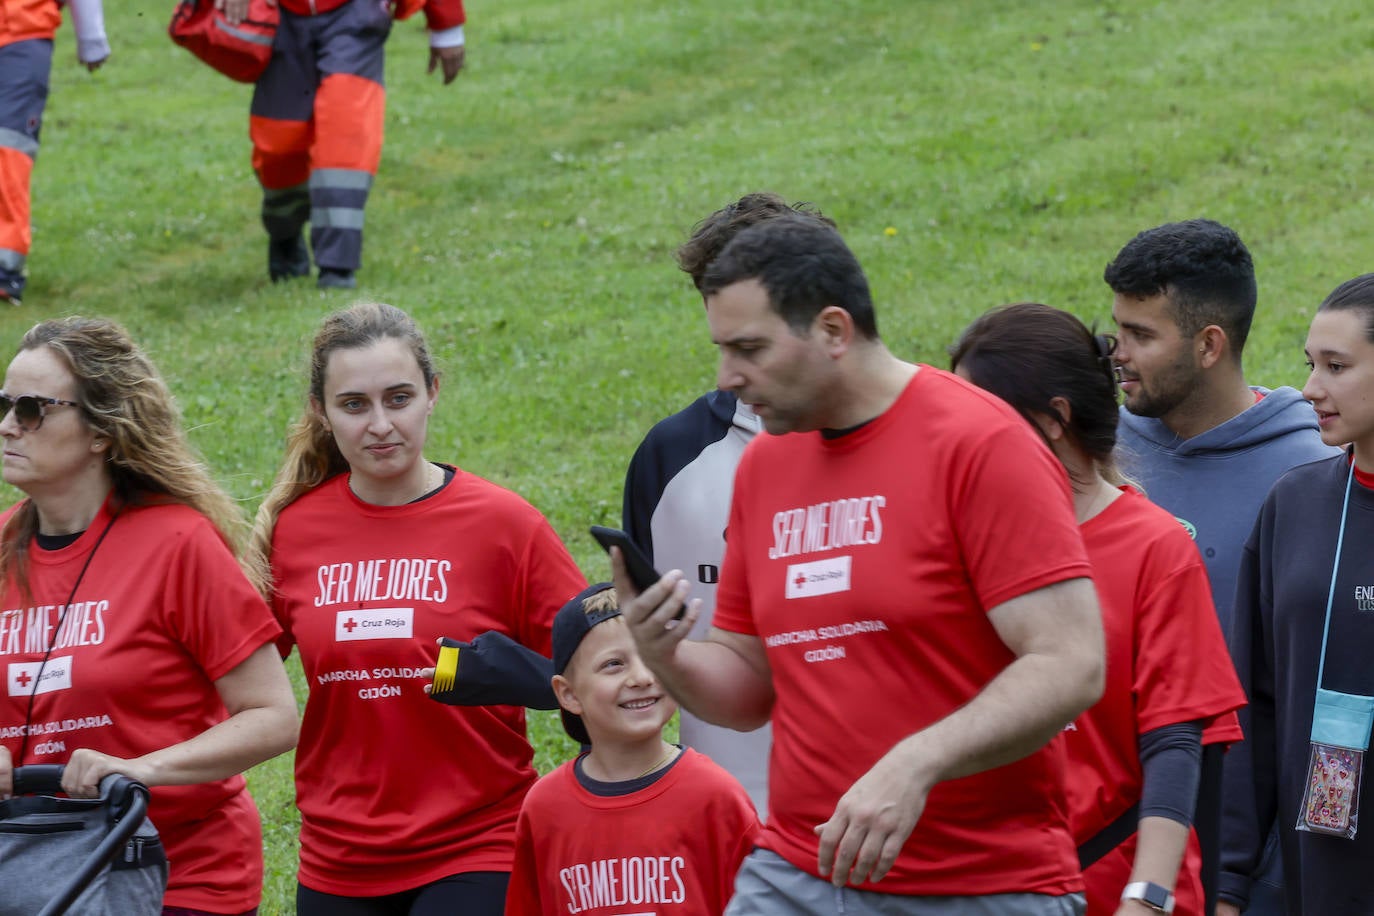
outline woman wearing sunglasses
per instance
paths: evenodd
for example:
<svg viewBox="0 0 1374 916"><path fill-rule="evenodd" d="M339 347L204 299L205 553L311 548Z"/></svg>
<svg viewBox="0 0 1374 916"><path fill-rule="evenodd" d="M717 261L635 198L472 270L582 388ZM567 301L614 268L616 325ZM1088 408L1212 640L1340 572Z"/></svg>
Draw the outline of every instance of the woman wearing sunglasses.
<svg viewBox="0 0 1374 916"><path fill-rule="evenodd" d="M362 304L326 317L314 341L306 409L289 434L284 464L256 519L251 555L270 569L273 607L286 632L282 649L297 645L310 689L296 761L297 803L303 817L297 911L302 916L500 916L514 855L514 830L522 799L535 779L522 706L441 706L424 693L440 635L467 641L491 631L548 656L553 618L568 598L585 588L584 579L546 519L519 496L458 468L425 459L428 423L439 396L439 380L424 339L412 318L390 305Z"/></svg>
<svg viewBox="0 0 1374 916"><path fill-rule="evenodd" d="M1095 337L1074 315L1043 305L1023 303L992 310L970 325L950 352L955 373L1007 401L1036 428L1069 474L1077 516L1093 568L1103 615L1107 657L1107 685L1102 699L1066 729L1068 807L1084 867L1089 916L1144 914L1172 908L1177 916L1201 916L1204 910L1198 845L1190 829L1199 776L1202 744L1238 740L1240 734L1234 711L1245 703L1216 615L1202 558L1179 522L1121 481L1112 459L1118 417L1110 338Z"/></svg>
<svg viewBox="0 0 1374 916"><path fill-rule="evenodd" d="M230 541L243 527L241 516L190 447L167 388L154 367L120 327L108 321L72 318L41 323L27 333L6 371L0 398L4 480L27 495L0 518L0 655L7 671L8 690L0 697L0 796L12 792L12 766L65 763L63 790L74 796L94 796L103 776L118 772L152 786L150 817L160 831L171 867L165 914L240 914L256 912L262 885L261 830L257 810L245 787L241 771L294 746L297 724L293 693L272 643L280 627L234 558Z"/></svg>

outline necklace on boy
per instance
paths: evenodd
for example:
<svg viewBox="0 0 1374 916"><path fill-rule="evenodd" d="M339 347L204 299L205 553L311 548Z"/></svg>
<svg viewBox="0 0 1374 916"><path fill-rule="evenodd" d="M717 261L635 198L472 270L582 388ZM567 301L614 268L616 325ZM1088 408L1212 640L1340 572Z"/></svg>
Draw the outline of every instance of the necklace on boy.
<svg viewBox="0 0 1374 916"><path fill-rule="evenodd" d="M633 778L635 780L643 778L663 766L678 752L679 748L675 746L670 746L666 754L647 769Z"/></svg>

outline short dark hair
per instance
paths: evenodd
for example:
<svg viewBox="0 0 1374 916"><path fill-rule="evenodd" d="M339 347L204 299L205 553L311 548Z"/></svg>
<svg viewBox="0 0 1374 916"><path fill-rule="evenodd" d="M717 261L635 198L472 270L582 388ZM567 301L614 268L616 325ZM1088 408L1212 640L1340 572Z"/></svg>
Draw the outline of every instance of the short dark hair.
<svg viewBox="0 0 1374 916"><path fill-rule="evenodd" d="M1257 290L1252 256L1235 231L1211 219L1194 219L1160 226L1140 233L1130 241L1104 270L1104 280L1115 293L1142 298L1166 294L1175 320L1183 334L1191 336L1212 323L1224 329L1239 359L1252 323L1257 297Z"/></svg>
<svg viewBox="0 0 1374 916"><path fill-rule="evenodd" d="M1364 325L1367 339L1374 344L1374 273L1368 273L1344 282L1329 294L1319 307L1317 312L1330 311L1357 311Z"/></svg>
<svg viewBox="0 0 1374 916"><path fill-rule="evenodd" d="M993 309L971 323L950 350L952 369L961 369L974 384L1000 397L1025 417L1039 431L1031 414L1040 413L1059 420L1071 441L1091 457L1109 480L1116 477L1113 459L1118 419L1115 378L1110 356L1115 341L1105 335L1096 335L1073 314L1038 303L1017 303ZM1071 410L1067 421L1050 404L1056 396L1066 399Z"/></svg>
<svg viewBox="0 0 1374 916"><path fill-rule="evenodd" d="M802 213L834 229L836 223L807 202L800 202L789 205L784 198L774 192L756 192L745 195L738 200L718 210L695 225L690 238L675 252L679 267L691 276L695 286L700 290L704 273L709 265L739 232L763 220L790 213Z"/></svg>
<svg viewBox="0 0 1374 916"><path fill-rule="evenodd" d="M875 340L879 334L867 280L857 260L835 229L804 214L785 214L764 221L740 232L709 265L700 285L703 296L710 296L737 282L756 278L768 293L770 304L796 334L805 334L823 308L834 305L850 314L857 332L866 339Z"/></svg>

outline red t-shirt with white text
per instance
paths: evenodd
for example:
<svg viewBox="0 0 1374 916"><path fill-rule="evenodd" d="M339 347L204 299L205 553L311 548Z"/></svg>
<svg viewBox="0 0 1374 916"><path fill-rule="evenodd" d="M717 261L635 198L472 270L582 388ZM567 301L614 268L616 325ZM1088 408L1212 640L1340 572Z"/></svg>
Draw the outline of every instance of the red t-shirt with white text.
<svg viewBox="0 0 1374 916"><path fill-rule="evenodd" d="M626 795L605 797L590 793L578 780L570 761L540 780L528 794L517 826L516 859L507 894L505 916L536 916L658 914L665 916L720 916L732 895L737 868L753 845L759 826L754 806L738 781L707 757L687 747L670 769L648 787Z"/></svg>
<svg viewBox="0 0 1374 916"><path fill-rule="evenodd" d="M297 803L302 814L300 883L320 892L345 896L378 896L418 887L452 873L509 870L520 802L536 778L522 707L456 707L438 703L425 696L419 670L435 663L440 635L468 642L485 631L496 630L548 656L552 621L559 608L585 586L584 578L545 518L519 496L460 469L444 490L424 500L400 506L371 506L353 495L342 473L285 508L273 537L274 608L286 632L282 650L298 644L309 691L296 760Z"/></svg>
<svg viewBox="0 0 1374 916"><path fill-rule="evenodd" d="M1089 576L1090 568L1073 513L1066 475L1026 422L1002 401L944 371L923 365L893 405L873 422L834 440L815 433L758 436L746 451L738 469L714 624L726 630L758 636L764 642L776 691L770 808L760 843L808 873L817 874L817 826L829 819L841 795L897 742L958 710L1015 659L988 619L987 611L1010 599L1063 580ZM1012 764L935 786L916 828L888 876L865 889L898 894L973 895L1017 892L1064 893L1082 889L1062 788L1062 747L1056 742Z"/></svg>
<svg viewBox="0 0 1374 916"><path fill-rule="evenodd" d="M1121 496L1082 526L1103 614L1107 656L1107 679L1103 698L1064 731L1069 763L1068 794L1075 837L1080 844L1089 840L1140 800L1142 788L1138 735L1167 725L1202 721L1205 744L1240 741L1241 733L1235 711L1245 704L1245 696L1234 669L1212 600L1206 569L1193 541L1175 518L1127 487ZM1114 913L1129 877L1137 840L1133 836L1086 871L1090 916ZM1175 889L1177 916L1200 916L1203 908L1200 851L1193 835Z"/></svg>
<svg viewBox="0 0 1374 916"><path fill-rule="evenodd" d="M5 590L0 619L0 660L6 663L8 688L0 710L0 738L19 764L64 764L77 748L89 748L121 758L132 758L191 739L228 717L214 683L281 632L263 600L248 582L219 533L203 515L181 504L123 508L98 549L94 549L111 520L106 506L73 544L51 552L31 545L28 555L33 601L25 601L13 582ZM260 817L240 775L210 783L152 788L149 815L160 832L171 866L165 905L221 912L242 912L258 906L263 879ZM35 694L26 757L18 760L28 702L42 664L39 692ZM61 628L62 607L89 558ZM55 647L43 666L45 648Z"/></svg>

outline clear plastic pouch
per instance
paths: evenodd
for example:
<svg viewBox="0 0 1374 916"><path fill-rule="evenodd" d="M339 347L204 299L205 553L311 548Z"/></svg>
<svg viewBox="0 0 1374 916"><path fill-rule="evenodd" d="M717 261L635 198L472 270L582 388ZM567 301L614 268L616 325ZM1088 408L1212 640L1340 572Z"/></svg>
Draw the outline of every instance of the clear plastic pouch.
<svg viewBox="0 0 1374 916"><path fill-rule="evenodd" d="M1296 826L1297 830L1355 839L1358 825L1358 808L1364 751L1313 742L1311 746L1309 776Z"/></svg>
<svg viewBox="0 0 1374 916"><path fill-rule="evenodd" d="M1374 720L1374 698L1319 689L1315 700L1308 774L1296 826L1297 830L1355 839L1357 828L1363 765L1369 742L1371 725Z"/></svg>

